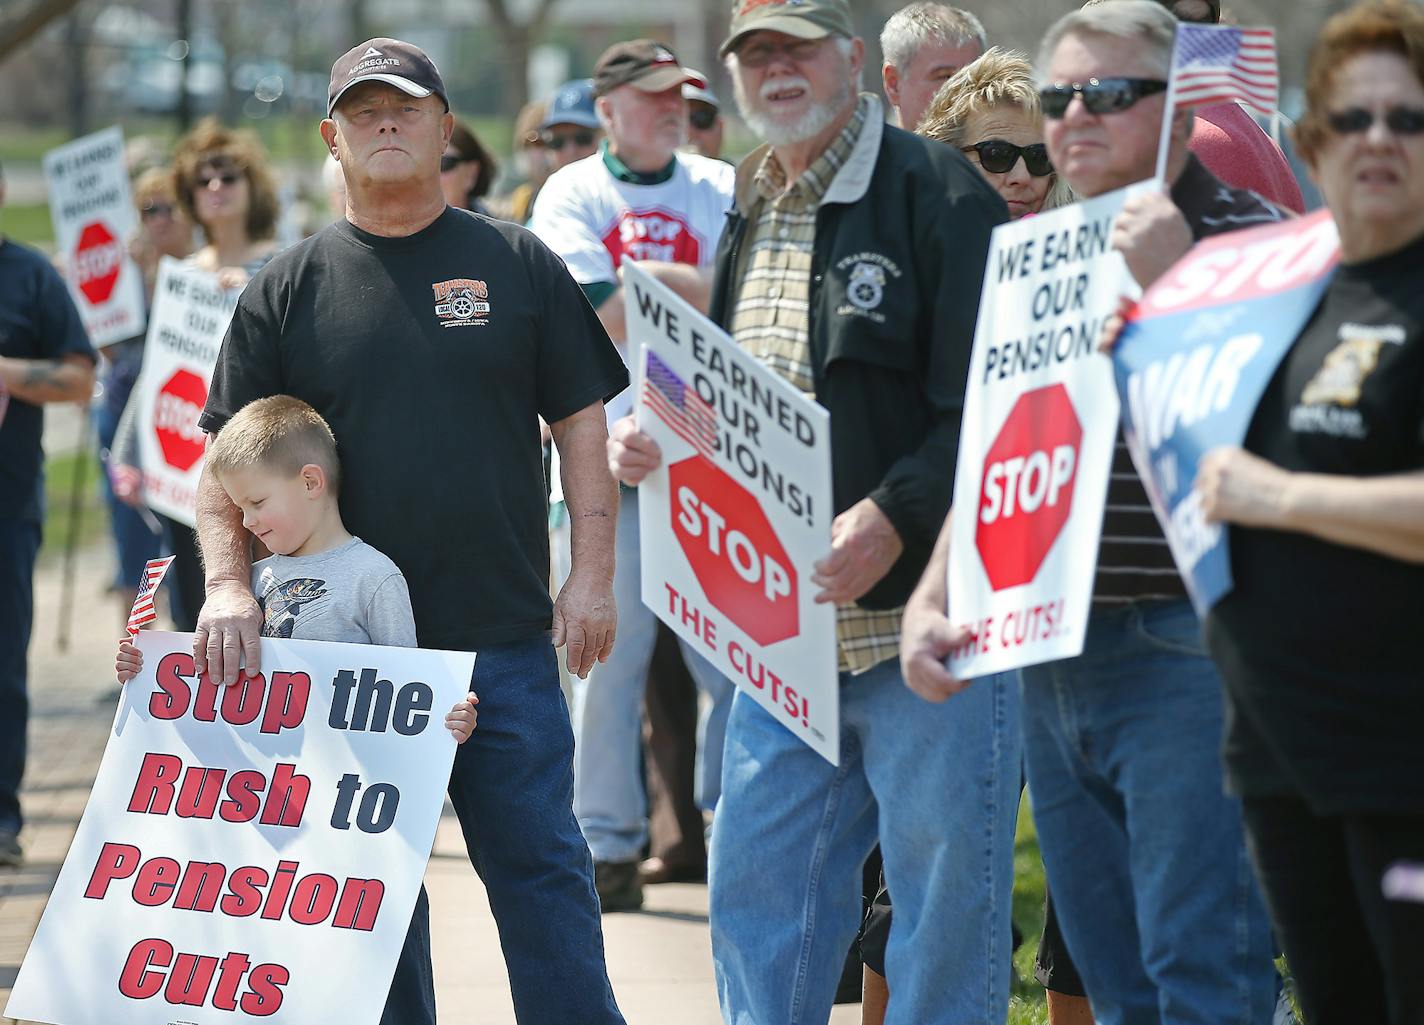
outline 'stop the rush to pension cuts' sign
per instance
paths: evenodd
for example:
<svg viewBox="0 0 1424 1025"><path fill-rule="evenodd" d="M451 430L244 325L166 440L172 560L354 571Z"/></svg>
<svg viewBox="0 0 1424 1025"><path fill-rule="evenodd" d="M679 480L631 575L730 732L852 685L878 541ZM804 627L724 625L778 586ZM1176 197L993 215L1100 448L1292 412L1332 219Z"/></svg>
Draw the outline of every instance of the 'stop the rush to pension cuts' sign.
<svg viewBox="0 0 1424 1025"><path fill-rule="evenodd" d="M138 415L136 425L145 499L152 508L187 525L194 525L196 491L202 469L206 437L197 422L205 405L215 362L241 290L221 288L216 276L165 258L160 266L141 373L133 393Z"/></svg>
<svg viewBox="0 0 1424 1025"><path fill-rule="evenodd" d="M123 157L124 143L121 129L116 126L76 140L48 152L43 161L57 243L72 293L92 344L101 347L141 334L144 326L144 301L141 274L126 248L138 225Z"/></svg>
<svg viewBox="0 0 1424 1025"><path fill-rule="evenodd" d="M262 674L226 688L194 673L191 634L140 633L145 670L125 687L89 802L4 1012L10 1017L64 1025L130 1023L378 1025L408 928L441 809L456 747L443 716L470 688L474 654L293 640L262 640Z"/></svg>
<svg viewBox="0 0 1424 1025"><path fill-rule="evenodd" d="M643 600L663 620L796 735L834 764L840 753L835 607L814 602L813 563L828 554L833 513L830 477L829 417L826 411L736 345L728 335L671 290L631 263L624 268L630 350L639 353L635 408L638 425L661 446L664 464L638 487Z"/></svg>
<svg viewBox="0 0 1424 1025"><path fill-rule="evenodd" d="M952 652L947 664L957 676L968 678L1080 654L1085 634L1117 422L1118 402L1109 359L1097 351L1100 328L1122 298L1138 291L1118 253L1109 246L1112 224L1130 192L1124 189L1083 203L999 226L992 236L971 361L956 472L947 586L951 622L972 628L972 638Z"/></svg>

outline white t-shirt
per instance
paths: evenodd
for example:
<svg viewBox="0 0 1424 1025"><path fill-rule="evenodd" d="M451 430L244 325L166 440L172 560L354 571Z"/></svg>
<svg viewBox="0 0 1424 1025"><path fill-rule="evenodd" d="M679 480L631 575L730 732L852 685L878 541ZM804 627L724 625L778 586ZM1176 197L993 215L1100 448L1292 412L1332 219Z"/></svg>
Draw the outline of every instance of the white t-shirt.
<svg viewBox="0 0 1424 1025"><path fill-rule="evenodd" d="M564 260L576 283L617 282L616 271L624 259L678 262L701 267L712 267L727 209L732 205L735 173L732 164L678 151L671 177L659 184L637 184L616 179L600 152L564 167L549 178L538 194L530 223L531 231Z"/></svg>
<svg viewBox="0 0 1424 1025"><path fill-rule="evenodd" d="M734 194L735 170L730 163L677 151L671 177L657 184L640 184L617 179L599 152L561 168L545 182L536 199L529 227L544 243L564 260L575 281L582 285L617 282L617 269L624 260L686 263L700 268L713 266L717 247ZM609 424L632 411L632 387L605 404ZM556 501L563 499L557 450L552 463L552 497ZM628 363L628 353L620 346L619 352Z"/></svg>

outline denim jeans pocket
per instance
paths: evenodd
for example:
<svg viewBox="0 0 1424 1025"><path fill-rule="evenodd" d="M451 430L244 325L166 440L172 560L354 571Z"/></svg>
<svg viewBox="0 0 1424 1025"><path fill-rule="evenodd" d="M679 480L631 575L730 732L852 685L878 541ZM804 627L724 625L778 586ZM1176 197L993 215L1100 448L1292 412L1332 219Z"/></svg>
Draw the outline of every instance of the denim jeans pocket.
<svg viewBox="0 0 1424 1025"><path fill-rule="evenodd" d="M1206 658L1208 654L1202 632L1202 626L1189 602L1181 601L1138 608L1134 617L1136 632L1139 638L1152 648L1171 653Z"/></svg>

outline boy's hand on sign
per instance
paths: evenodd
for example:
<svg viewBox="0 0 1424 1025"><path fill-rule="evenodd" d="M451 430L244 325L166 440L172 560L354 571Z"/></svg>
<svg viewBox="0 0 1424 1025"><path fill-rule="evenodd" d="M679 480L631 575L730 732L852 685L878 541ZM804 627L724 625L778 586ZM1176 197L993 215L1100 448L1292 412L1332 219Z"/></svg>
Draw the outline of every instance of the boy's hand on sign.
<svg viewBox="0 0 1424 1025"><path fill-rule="evenodd" d="M208 593L199 616L193 644L195 667L198 674L208 673L212 680L229 686L237 683L244 666L246 677L256 676L260 671L260 631L263 620L262 612L249 587L235 583L215 584Z"/></svg>
<svg viewBox="0 0 1424 1025"><path fill-rule="evenodd" d="M135 677L142 670L143 662L142 654L127 634L121 639L116 657L116 678L119 684L125 684Z"/></svg>
<svg viewBox="0 0 1424 1025"><path fill-rule="evenodd" d="M566 662L569 672L581 679L587 678L595 662L605 662L611 653L616 632L617 614L611 579L594 581L591 574L581 573L575 568L563 586L555 603L553 613L553 643L556 648L567 645Z"/></svg>
<svg viewBox="0 0 1424 1025"><path fill-rule="evenodd" d="M1115 220L1111 236L1111 245L1122 253L1128 268L1140 286L1146 289L1189 251L1193 243L1191 230L1181 212L1166 193L1148 192L1129 198Z"/></svg>
<svg viewBox="0 0 1424 1025"><path fill-rule="evenodd" d="M1232 445L1209 450L1200 460L1195 486L1201 497L1202 512L1207 523L1232 523L1254 527L1277 527L1281 525L1292 474L1272 463Z"/></svg>
<svg viewBox="0 0 1424 1025"><path fill-rule="evenodd" d="M616 421L606 444L610 471L614 478L629 486L636 486L653 470L658 468L662 462L661 448L650 436L638 430L634 417L630 415Z"/></svg>
<svg viewBox="0 0 1424 1025"><path fill-rule="evenodd" d="M903 551L903 544L893 525L872 499L867 497L837 516L832 524L832 547L829 555L815 564L811 580L823 589L814 597L817 603L833 602L839 604L855 601L866 593L887 574Z"/></svg>
<svg viewBox="0 0 1424 1025"><path fill-rule="evenodd" d="M1118 305L1114 312L1105 319L1100 330L1098 349L1102 353L1110 355L1115 348L1121 334L1127 323L1128 319L1136 305L1136 301L1123 295L1119 300Z"/></svg>
<svg viewBox="0 0 1424 1025"><path fill-rule="evenodd" d="M445 724L455 738L458 744L463 744L468 740L477 724L478 714L475 706L480 701L474 692L469 692L464 700L456 704L447 715Z"/></svg>
<svg viewBox="0 0 1424 1025"><path fill-rule="evenodd" d="M942 610L913 598L906 607L902 623L900 654L902 674L908 688L922 699L934 703L940 703L969 686L970 681L958 679L946 669L944 661L952 650L970 639L970 628L952 626Z"/></svg>

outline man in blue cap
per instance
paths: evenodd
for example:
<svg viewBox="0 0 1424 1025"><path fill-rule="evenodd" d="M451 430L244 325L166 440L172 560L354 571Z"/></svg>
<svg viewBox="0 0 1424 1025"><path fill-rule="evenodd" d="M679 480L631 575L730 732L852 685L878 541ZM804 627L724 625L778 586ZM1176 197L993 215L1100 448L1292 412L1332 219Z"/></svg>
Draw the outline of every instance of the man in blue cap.
<svg viewBox="0 0 1424 1025"><path fill-rule="evenodd" d="M539 128L539 140L547 152L550 174L571 163L592 155L597 149L603 134L594 106L594 84L591 78L572 80L561 85L548 104L548 111Z"/></svg>

